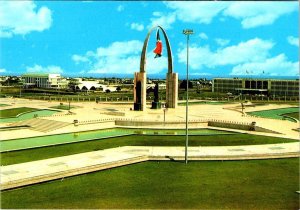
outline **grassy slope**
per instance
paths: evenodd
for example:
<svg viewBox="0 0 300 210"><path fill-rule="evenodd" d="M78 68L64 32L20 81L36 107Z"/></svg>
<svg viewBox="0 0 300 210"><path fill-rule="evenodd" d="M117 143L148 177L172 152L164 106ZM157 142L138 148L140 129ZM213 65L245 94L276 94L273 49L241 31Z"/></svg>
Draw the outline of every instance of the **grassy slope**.
<svg viewBox="0 0 300 210"><path fill-rule="evenodd" d="M91 208L100 209L112 208L119 209L132 208L136 209L145 208L165 209L169 208L184 209L182 208L213 209L299 209L297 189L298 185L298 158L288 159L261 160L249 161L212 161L190 162L186 165L181 162L149 162L73 177L9 191L2 192L2 208L32 208L39 209L43 208L60 209L65 208L74 209L78 208L85 209Z"/></svg>
<svg viewBox="0 0 300 210"><path fill-rule="evenodd" d="M128 136L111 138L99 140L95 140L78 143L68 144L32 149L1 153L1 165L6 165L19 163L43 159L68 155L116 147L123 146L185 146L185 136L153 136L135 135L133 136ZM270 137L245 134L233 134L231 135L223 135L201 136L189 136L189 146L225 146L244 145L267 144L289 142L296 141L292 140Z"/></svg>
<svg viewBox="0 0 300 210"><path fill-rule="evenodd" d="M21 108L17 108L9 109L1 110L0 115L1 118L5 118L16 117L17 115L25 112L35 111L38 110L34 108L22 107Z"/></svg>
<svg viewBox="0 0 300 210"><path fill-rule="evenodd" d="M293 107L291 108L285 108L277 109L265 110L261 111L247 112L247 114L263 117L277 119L282 119L283 117L281 116L289 113L293 113L299 111L299 107Z"/></svg>
<svg viewBox="0 0 300 210"><path fill-rule="evenodd" d="M285 116L289 116L299 120L299 112L295 112L293 113L289 113L282 115Z"/></svg>
<svg viewBox="0 0 300 210"><path fill-rule="evenodd" d="M64 110L69 110L69 105L60 105L56 106L49 107L52 108ZM70 109L76 108L79 106L70 106Z"/></svg>

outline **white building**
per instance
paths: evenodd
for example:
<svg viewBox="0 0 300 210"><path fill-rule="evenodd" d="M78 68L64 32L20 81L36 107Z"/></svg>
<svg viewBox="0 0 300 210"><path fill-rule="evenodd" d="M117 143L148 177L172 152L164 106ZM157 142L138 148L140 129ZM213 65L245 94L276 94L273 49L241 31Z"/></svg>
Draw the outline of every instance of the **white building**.
<svg viewBox="0 0 300 210"><path fill-rule="evenodd" d="M108 90L111 92L117 91L116 90L117 86L110 86L102 84L100 84L98 80L90 81L91 80L84 81L80 78L74 78L78 80L79 83L80 84L76 85L76 89L78 89L84 91L88 91L92 90L93 91L97 90L105 92Z"/></svg>
<svg viewBox="0 0 300 210"><path fill-rule="evenodd" d="M62 78L60 74L56 74L40 73L27 73L22 75L22 79L24 80L24 86L26 87L30 87L49 88L66 88L67 84L66 80Z"/></svg>
<svg viewBox="0 0 300 210"><path fill-rule="evenodd" d="M159 90L166 90L166 84L159 84L158 87L159 85ZM150 88L155 88L156 84L147 84L147 89Z"/></svg>

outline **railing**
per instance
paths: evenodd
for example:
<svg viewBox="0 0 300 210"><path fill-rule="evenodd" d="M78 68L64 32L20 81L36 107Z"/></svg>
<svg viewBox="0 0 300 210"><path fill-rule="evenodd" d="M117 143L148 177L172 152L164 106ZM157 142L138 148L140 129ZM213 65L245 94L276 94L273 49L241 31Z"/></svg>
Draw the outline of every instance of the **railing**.
<svg viewBox="0 0 300 210"><path fill-rule="evenodd" d="M116 120L113 118L106 118L102 119L90 120L83 121L79 121L73 124L76 125L81 125L90 124L94 124L108 122L113 122Z"/></svg>
<svg viewBox="0 0 300 210"><path fill-rule="evenodd" d="M58 114L54 114L49 116L38 116L38 118L43 118L54 117L65 116L76 115L76 113L70 112L66 113Z"/></svg>

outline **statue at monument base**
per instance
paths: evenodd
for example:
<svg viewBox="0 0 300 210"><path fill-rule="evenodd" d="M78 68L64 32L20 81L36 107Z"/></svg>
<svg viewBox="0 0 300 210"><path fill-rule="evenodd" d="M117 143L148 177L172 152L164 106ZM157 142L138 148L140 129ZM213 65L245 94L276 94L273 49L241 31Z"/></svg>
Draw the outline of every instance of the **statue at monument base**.
<svg viewBox="0 0 300 210"><path fill-rule="evenodd" d="M154 88L154 101L152 103L151 109L160 109L161 107L161 102L159 102L159 95L158 97L159 90L159 86L157 82Z"/></svg>
<svg viewBox="0 0 300 210"><path fill-rule="evenodd" d="M134 111L141 111L142 110L142 106L141 103L134 103Z"/></svg>
<svg viewBox="0 0 300 210"><path fill-rule="evenodd" d="M161 102L152 102L151 110L152 109L161 109Z"/></svg>

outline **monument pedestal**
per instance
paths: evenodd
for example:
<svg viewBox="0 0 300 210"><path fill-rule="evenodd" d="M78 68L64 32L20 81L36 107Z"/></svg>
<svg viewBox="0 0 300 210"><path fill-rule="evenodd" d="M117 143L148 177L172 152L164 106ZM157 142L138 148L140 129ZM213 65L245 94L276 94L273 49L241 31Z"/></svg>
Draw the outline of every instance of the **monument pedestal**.
<svg viewBox="0 0 300 210"><path fill-rule="evenodd" d="M142 107L141 103L134 103L134 111L142 111Z"/></svg>
<svg viewBox="0 0 300 210"><path fill-rule="evenodd" d="M161 102L152 102L151 110L152 109L161 109Z"/></svg>
<svg viewBox="0 0 300 210"><path fill-rule="evenodd" d="M141 111L147 110L146 109L146 73L144 72L136 72L134 78L134 110Z"/></svg>
<svg viewBox="0 0 300 210"><path fill-rule="evenodd" d="M176 73L167 73L166 86L166 99L167 107L170 108L177 108L178 102L178 74Z"/></svg>

